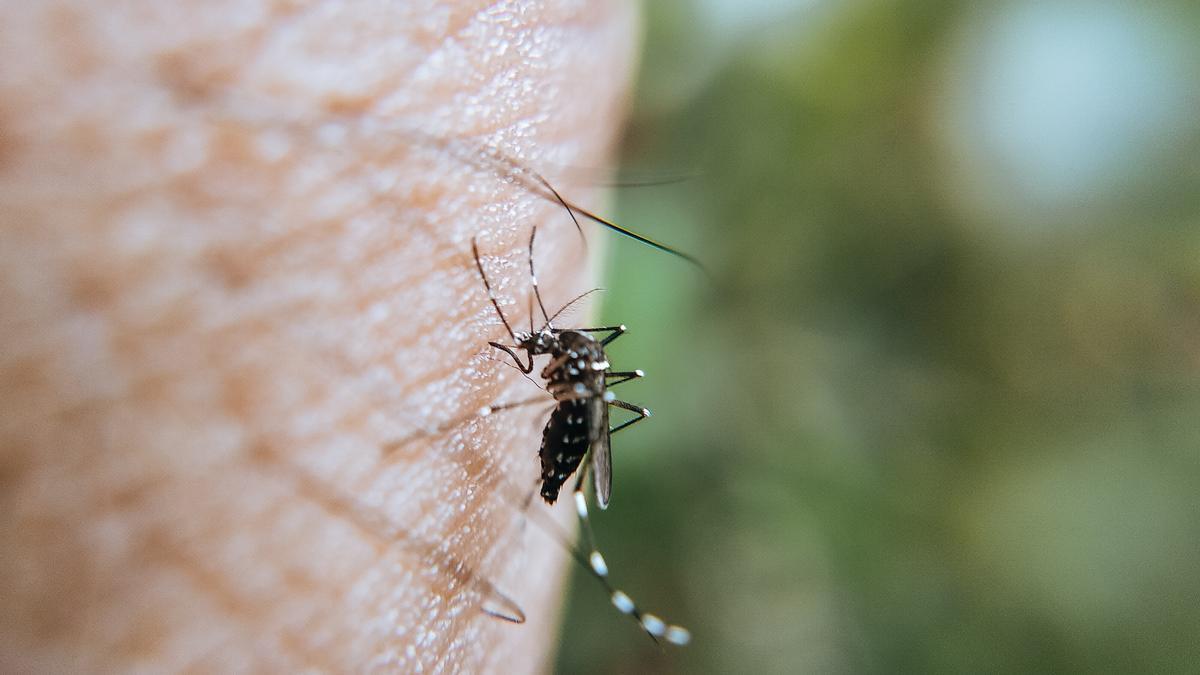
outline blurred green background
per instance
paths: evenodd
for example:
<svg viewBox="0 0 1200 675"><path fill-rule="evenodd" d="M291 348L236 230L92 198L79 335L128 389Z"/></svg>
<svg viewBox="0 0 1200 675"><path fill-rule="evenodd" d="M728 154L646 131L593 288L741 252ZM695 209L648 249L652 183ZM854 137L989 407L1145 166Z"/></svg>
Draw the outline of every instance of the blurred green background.
<svg viewBox="0 0 1200 675"><path fill-rule="evenodd" d="M602 319L627 323L633 331L610 350L615 365L644 368L650 377L621 389L622 397L652 407L656 417L615 438L612 508L593 518L615 582L647 609L692 628L695 644L663 654L612 608L596 583L577 570L557 660L561 672L1198 672L1200 666L1200 5L1121 2L712 2L647 2L644 65L622 159L630 175L696 175L678 184L618 190L617 221L699 255L712 267L712 281L672 258L606 235L610 254Z"/></svg>

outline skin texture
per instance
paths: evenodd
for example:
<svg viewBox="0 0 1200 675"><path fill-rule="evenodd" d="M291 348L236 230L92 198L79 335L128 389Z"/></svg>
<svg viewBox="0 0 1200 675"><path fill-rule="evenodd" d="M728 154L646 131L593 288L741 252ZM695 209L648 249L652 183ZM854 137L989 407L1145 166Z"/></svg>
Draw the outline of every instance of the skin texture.
<svg viewBox="0 0 1200 675"><path fill-rule="evenodd" d="M535 396L539 390L493 357L485 341L505 337L474 270L469 239L476 234L489 272L514 325L528 324L526 246L530 225L538 222L537 273L548 305L555 308L594 284L579 237L561 209L512 184L463 149L493 145L554 177L553 167L601 166L620 116L631 67L634 12L622 3L261 3L246 1L90 3L81 1L0 5L0 482L0 671L293 670L528 672L545 667L553 647L566 557L552 539L523 526L519 511L538 474L536 452L547 408L534 406L455 424L486 404ZM504 589L530 617L524 625L507 624L480 611L497 600L491 585ZM587 190L566 186L576 201L592 201ZM465 138L451 147L430 138Z"/></svg>

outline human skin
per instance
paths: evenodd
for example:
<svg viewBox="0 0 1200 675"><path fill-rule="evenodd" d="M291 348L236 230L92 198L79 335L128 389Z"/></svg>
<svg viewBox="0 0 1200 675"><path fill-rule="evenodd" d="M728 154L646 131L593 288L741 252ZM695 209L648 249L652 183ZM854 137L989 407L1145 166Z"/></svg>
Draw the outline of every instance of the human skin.
<svg viewBox="0 0 1200 675"><path fill-rule="evenodd" d="M594 284L578 235L560 208L430 140L452 136L495 147L533 167L602 166L620 117L632 64L634 11L624 2L490 2L294 5L243 0L109 3L0 3L0 505L0 671L390 671L529 672L544 668L552 652L566 556L552 539L521 527L521 496L533 489L543 405L472 419L471 410L539 393L485 344L505 337L474 267L469 242L476 235L490 276L513 323L528 324L526 242L536 222L538 278L549 305L558 306ZM481 609L505 604L495 587L512 598L528 618L520 626L489 616ZM570 196L587 203L594 196L577 187Z"/></svg>

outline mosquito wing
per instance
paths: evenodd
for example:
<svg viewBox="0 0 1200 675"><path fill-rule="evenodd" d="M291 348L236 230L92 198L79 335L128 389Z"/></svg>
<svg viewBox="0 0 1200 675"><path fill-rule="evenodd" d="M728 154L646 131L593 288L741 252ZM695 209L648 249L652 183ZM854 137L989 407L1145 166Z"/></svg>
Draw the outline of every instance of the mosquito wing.
<svg viewBox="0 0 1200 675"><path fill-rule="evenodd" d="M590 400L590 423L589 434L591 445L591 469L593 475L596 501L601 509L606 509L610 500L612 480L609 420L609 407L603 397L597 396Z"/></svg>

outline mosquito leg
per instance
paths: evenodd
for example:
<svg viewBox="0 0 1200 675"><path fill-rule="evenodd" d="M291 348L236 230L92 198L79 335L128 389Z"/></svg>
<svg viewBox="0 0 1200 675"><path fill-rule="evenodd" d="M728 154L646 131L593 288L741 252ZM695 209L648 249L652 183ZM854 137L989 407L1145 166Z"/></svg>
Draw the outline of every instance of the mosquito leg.
<svg viewBox="0 0 1200 675"><path fill-rule="evenodd" d="M609 434L611 435L651 416L651 412L649 409L623 401L615 400L608 401L609 405L622 408L638 414L638 416L610 429Z"/></svg>
<svg viewBox="0 0 1200 675"><path fill-rule="evenodd" d="M266 463L273 469L273 475L282 475L292 482L292 489L359 529L384 547L391 547L417 554L447 576L467 583L481 595L480 608L486 614L511 623L525 623L526 616L518 604L464 561L446 553L441 542L420 538L400 523L393 521L382 513L361 503L336 485L292 462L267 445L259 445L251 456L252 461Z"/></svg>
<svg viewBox="0 0 1200 675"><path fill-rule="evenodd" d="M543 402L547 400L545 396L539 396L537 397L509 403L486 406L477 411L475 416L484 417L494 413L536 403Z"/></svg>
<svg viewBox="0 0 1200 675"><path fill-rule="evenodd" d="M610 388L628 381L644 377L645 372L639 369L634 371L614 372L609 372L605 373L605 383L606 387ZM607 380L611 377L620 378L614 381Z"/></svg>
<svg viewBox="0 0 1200 675"><path fill-rule="evenodd" d="M580 472L574 488L574 499L578 518L580 523L584 541L588 551L586 559L578 549L573 551L574 556L605 589L609 594L612 604L622 613L632 616L655 643L659 644L659 638L676 645L686 645L690 640L691 636L688 630L680 626L666 624L662 619L652 614L642 612L627 594L615 588L608 579L608 566L595 544L595 539L590 523L586 496L584 488L588 462L584 461L584 467Z"/></svg>
<svg viewBox="0 0 1200 675"><path fill-rule="evenodd" d="M454 428L473 419L486 417L492 414L536 403L545 403L548 399L544 395L537 397L508 403L485 406L470 414L459 417L430 431L421 431L402 438L385 443L382 447L383 454L387 455L418 439L427 438L434 436Z"/></svg>
<svg viewBox="0 0 1200 675"><path fill-rule="evenodd" d="M623 324L619 325L613 326L591 327L562 329L554 329L553 332L558 333L568 330L576 332L625 332L628 328ZM602 290L600 289L592 289L595 290Z"/></svg>
<svg viewBox="0 0 1200 675"><path fill-rule="evenodd" d="M606 346L625 333L627 329L624 324L613 327L602 327L582 330L590 332L601 332L608 331L611 333L600 342L601 346Z"/></svg>
<svg viewBox="0 0 1200 675"><path fill-rule="evenodd" d="M575 503L584 545L589 552L589 563L593 571L602 576L607 576L607 567L602 564L601 571L596 569L595 560L604 560L599 555L593 530L588 515L585 487L586 483L586 478L591 466L591 457L590 453L583 461L577 476L573 490L573 496Z"/></svg>
<svg viewBox="0 0 1200 675"><path fill-rule="evenodd" d="M610 326L586 328L560 329L552 329L552 332L559 333L569 330L576 332L610 332L611 334L604 338L601 342L601 346L605 346L613 341L627 331L627 328L624 324L616 326Z"/></svg>

